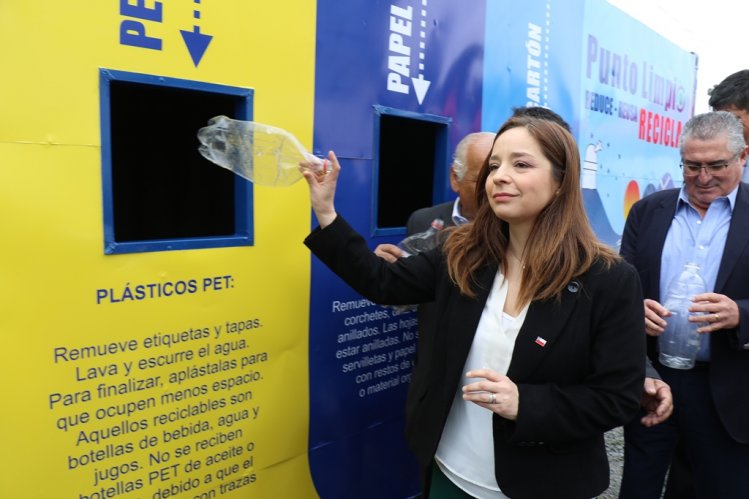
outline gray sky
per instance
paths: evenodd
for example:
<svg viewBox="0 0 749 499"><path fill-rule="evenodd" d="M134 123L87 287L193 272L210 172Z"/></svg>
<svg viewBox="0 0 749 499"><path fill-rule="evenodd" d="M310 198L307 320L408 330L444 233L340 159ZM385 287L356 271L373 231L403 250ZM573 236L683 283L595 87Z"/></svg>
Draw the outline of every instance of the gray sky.
<svg viewBox="0 0 749 499"><path fill-rule="evenodd" d="M749 69L749 3L745 0L607 0L612 4L657 32L681 48L695 53L699 56L698 65L698 76L695 100L695 113L709 111L707 90L727 76L742 69Z"/></svg>

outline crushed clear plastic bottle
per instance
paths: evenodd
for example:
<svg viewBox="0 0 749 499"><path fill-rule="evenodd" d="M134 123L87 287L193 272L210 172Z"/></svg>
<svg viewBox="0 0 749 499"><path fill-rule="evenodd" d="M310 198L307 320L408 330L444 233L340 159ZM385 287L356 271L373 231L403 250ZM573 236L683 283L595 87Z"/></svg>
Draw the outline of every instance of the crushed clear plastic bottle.
<svg viewBox="0 0 749 499"><path fill-rule="evenodd" d="M413 234L400 241L397 245L402 250L402 257L408 257L424 251L429 250L437 246L439 241L437 236L444 227L444 223L442 219L436 217L431 223L429 228L425 231ZM403 313L415 311L418 305L398 305L389 307L399 313Z"/></svg>
<svg viewBox="0 0 749 499"><path fill-rule="evenodd" d="M321 174L327 172L327 161L308 153L293 134L280 128L256 122L231 119L225 116L218 116L208 120L208 125L198 130L198 138L201 144L199 151L206 159L237 174L258 185L271 186L288 186L303 178L299 170L299 164L303 162L310 164L316 173Z"/></svg>
<svg viewBox="0 0 749 499"><path fill-rule="evenodd" d="M444 228L444 221L439 218L435 218L431 223L429 228L425 231L413 234L405 238L396 245L404 252L404 257L408 257L417 253L429 250L437 246L438 242L437 234Z"/></svg>
<svg viewBox="0 0 749 499"><path fill-rule="evenodd" d="M697 330L702 324L689 322L687 318L691 315L688 310L692 303L692 296L707 292L705 283L699 274L699 265L692 263L686 263L681 273L672 280L667 289L666 298L662 305L673 314L666 318L667 325L663 333L658 337L659 359L663 365L677 369L691 369L694 365L700 347L701 337Z"/></svg>

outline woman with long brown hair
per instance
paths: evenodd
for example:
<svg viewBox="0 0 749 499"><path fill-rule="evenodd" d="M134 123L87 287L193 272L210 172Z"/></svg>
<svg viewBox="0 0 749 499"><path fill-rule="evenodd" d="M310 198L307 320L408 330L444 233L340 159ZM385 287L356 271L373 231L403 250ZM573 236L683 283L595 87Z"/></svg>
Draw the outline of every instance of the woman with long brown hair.
<svg viewBox="0 0 749 499"><path fill-rule="evenodd" d="M644 358L642 294L636 272L594 236L584 210L580 188L580 156L572 135L556 122L518 115L501 126L479 176L476 189L478 212L473 223L453 229L440 248L389 263L371 253L363 239L336 213L333 199L340 166L333 152L328 155L333 168L322 176L301 165L309 185L312 206L320 226L304 241L317 256L352 287L374 302L395 305L435 301L441 311L428 342L422 342L412 380L407 411L407 440L423 468L426 497L591 498L608 488L609 473L603 433L628 421L637 413L644 377Z"/></svg>

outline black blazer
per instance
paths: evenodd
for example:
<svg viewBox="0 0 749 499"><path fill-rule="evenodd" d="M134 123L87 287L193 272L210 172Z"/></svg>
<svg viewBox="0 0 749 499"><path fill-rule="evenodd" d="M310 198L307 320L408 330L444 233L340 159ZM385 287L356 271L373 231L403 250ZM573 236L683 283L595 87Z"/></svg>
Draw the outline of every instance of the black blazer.
<svg viewBox="0 0 749 499"><path fill-rule="evenodd" d="M731 298L739 305L740 320L738 328L710 333L711 365L709 373L711 390L717 411L727 432L738 442L749 443L749 185L740 183L725 246L718 272L714 290ZM651 194L634 204L628 216L622 238L621 254L638 269L645 297L660 301L661 254L666 237L675 213L679 189L671 189ZM651 359L656 360L655 352L656 338L648 337L648 349Z"/></svg>
<svg viewBox="0 0 749 499"><path fill-rule="evenodd" d="M622 261L607 270L598 264L568 285L560 301L532 302L517 339L507 375L518 385L520 395L517 421L509 421L494 414L493 421L496 479L503 492L513 498L590 498L607 489L610 478L603 433L629 421L637 414L643 384L645 344L642 333L643 316L642 291L633 267ZM490 289L498 266L487 266L476 274L476 299L463 296L449 278L442 252L438 249L389 263L374 255L360 236L339 216L332 224L309 235L304 243L332 270L356 290L374 302L393 305L435 301L440 312L432 330L422 332L432 337L428 348L420 341L419 361L414 371L406 411L406 437L425 474L429 471ZM538 345L536 338L546 340L545 346Z"/></svg>

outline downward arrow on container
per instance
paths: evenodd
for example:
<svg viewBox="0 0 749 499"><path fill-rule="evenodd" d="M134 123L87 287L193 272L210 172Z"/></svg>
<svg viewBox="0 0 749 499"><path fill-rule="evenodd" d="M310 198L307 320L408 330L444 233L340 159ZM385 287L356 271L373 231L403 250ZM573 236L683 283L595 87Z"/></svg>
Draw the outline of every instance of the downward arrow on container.
<svg viewBox="0 0 749 499"><path fill-rule="evenodd" d="M211 35L201 34L199 26L194 26L192 31L180 30L181 34L195 66L198 66L213 37Z"/></svg>
<svg viewBox="0 0 749 499"><path fill-rule="evenodd" d="M424 98L429 88L431 81L423 79L423 74L420 74L418 78L411 78L416 96L419 104L422 104Z"/></svg>

